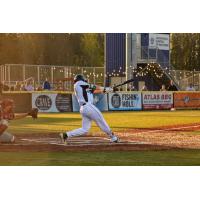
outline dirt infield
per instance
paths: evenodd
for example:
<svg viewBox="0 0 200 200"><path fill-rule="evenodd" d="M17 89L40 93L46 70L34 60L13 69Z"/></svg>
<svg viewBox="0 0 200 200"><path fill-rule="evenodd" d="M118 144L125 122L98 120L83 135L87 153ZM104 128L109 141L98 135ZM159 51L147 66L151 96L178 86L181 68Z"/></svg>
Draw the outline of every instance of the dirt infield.
<svg viewBox="0 0 200 200"><path fill-rule="evenodd" d="M198 124L192 124L173 126L162 127L158 127L146 129L134 129L116 133L120 138L120 142L116 144L111 142L102 133L98 133L94 136L90 136L90 133L86 136L73 138L69 139L67 144L62 144L56 133L42 134L25 134L17 136L16 142L13 144L0 144L0 151L3 152L54 152L77 151L116 151L147 150L155 150L178 149L200 149L200 134L194 134L193 132L196 130L200 130L200 123Z"/></svg>

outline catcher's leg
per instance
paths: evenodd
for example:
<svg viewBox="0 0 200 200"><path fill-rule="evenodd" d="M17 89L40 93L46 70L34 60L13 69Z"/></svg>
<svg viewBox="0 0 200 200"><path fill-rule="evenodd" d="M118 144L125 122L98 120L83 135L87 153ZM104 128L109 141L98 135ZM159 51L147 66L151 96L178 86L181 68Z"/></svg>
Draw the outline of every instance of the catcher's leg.
<svg viewBox="0 0 200 200"><path fill-rule="evenodd" d="M4 130L3 134L0 135L0 142L3 143L13 143L15 141L15 137L11 134L5 131Z"/></svg>
<svg viewBox="0 0 200 200"><path fill-rule="evenodd" d="M6 131L6 130L8 127L8 121L4 119L0 120L0 143L13 143L15 141L15 137L11 134Z"/></svg>

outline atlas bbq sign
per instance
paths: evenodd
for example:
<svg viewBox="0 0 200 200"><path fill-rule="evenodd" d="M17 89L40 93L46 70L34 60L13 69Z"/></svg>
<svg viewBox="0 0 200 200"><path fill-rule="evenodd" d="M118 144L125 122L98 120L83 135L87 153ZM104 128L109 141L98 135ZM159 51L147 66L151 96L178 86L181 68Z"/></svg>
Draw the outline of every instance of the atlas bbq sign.
<svg viewBox="0 0 200 200"><path fill-rule="evenodd" d="M171 109L173 106L173 93L171 92L143 92L142 95L143 109Z"/></svg>

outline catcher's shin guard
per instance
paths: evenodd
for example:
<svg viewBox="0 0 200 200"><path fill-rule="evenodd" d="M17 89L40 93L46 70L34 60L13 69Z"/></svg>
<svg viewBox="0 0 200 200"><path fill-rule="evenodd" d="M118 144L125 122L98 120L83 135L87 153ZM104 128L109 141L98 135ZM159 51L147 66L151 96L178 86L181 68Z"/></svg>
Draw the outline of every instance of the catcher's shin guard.
<svg viewBox="0 0 200 200"><path fill-rule="evenodd" d="M15 136L14 136L11 134L7 132L5 132L1 135L0 136L0 143L14 143L15 141Z"/></svg>

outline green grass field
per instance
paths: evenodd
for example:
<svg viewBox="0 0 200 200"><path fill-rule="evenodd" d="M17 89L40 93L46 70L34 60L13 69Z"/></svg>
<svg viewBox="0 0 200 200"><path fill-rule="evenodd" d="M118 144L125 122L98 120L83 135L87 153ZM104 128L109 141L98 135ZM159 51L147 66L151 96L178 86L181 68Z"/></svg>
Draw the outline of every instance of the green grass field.
<svg viewBox="0 0 200 200"><path fill-rule="evenodd" d="M145 165L149 166L154 165L200 165L200 150L163 150L161 151L134 151L112 152L74 152L66 153L62 152L52 153L45 153L41 152L37 153L0 152L0 165L17 165L50 166L71 165L86 166L90 165L95 166L99 166L140 165ZM169 111L150 111L146 112L142 111L140 112L105 112L104 116L107 121L113 130L113 131L117 131L134 128L146 128L162 126L195 123L200 123L200 111L177 111L173 112ZM79 113L68 113L66 114L40 114L38 120L33 120L29 118L11 122L9 130L11 133L15 133L16 136L20 134L38 133L42 134L51 132L52 134L56 134L64 130L70 130L81 126L81 118ZM101 132L94 123L90 134L95 134L95 132ZM199 131L195 131L194 134L199 134Z"/></svg>
<svg viewBox="0 0 200 200"><path fill-rule="evenodd" d="M54 153L0 153L0 164L8 166L12 165L13 166L200 166L200 150L166 150L164 151L140 151L106 152L74 152L64 153L65 152Z"/></svg>
<svg viewBox="0 0 200 200"><path fill-rule="evenodd" d="M196 123L200 122L200 111L177 111L173 112L169 111L139 111L135 112L104 112L103 114L106 120L113 130L114 131L118 131L127 129L140 128L148 128L161 126L172 125L187 124L192 123ZM81 127L81 117L79 113L68 113L66 114L40 114L38 120L32 120L28 118L20 120L12 121L9 131L17 134L24 133L47 133L51 132L53 133L57 133L64 130L69 130ZM99 129L94 123L91 130L91 134L92 134L98 131L99 133Z"/></svg>

